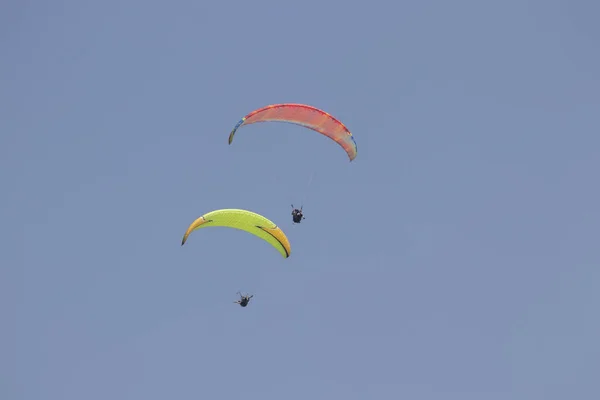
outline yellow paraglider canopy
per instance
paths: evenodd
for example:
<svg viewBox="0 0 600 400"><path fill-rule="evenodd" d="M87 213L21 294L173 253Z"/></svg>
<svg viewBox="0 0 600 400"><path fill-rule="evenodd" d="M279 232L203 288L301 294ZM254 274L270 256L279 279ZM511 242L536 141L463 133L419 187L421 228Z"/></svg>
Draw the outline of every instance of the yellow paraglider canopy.
<svg viewBox="0 0 600 400"><path fill-rule="evenodd" d="M223 209L210 212L198 218L189 226L182 239L182 247L192 232L198 229L209 227L228 227L245 231L259 237L267 242L277 249L284 258L288 258L291 253L291 247L288 239L282 230L274 223L265 217L250 211L238 209Z"/></svg>

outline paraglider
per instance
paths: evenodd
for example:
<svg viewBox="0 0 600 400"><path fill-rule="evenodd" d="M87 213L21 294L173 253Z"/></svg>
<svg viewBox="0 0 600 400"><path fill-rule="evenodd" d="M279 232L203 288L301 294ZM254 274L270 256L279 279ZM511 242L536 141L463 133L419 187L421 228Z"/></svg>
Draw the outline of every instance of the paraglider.
<svg viewBox="0 0 600 400"><path fill-rule="evenodd" d="M283 231L274 223L265 217L251 211L239 209L223 209L210 212L198 218L190 224L183 237L181 245L183 246L192 232L196 230L208 227L227 227L242 230L252 234L262 239L272 245L284 258L288 258L291 253L291 246L287 237Z"/></svg>
<svg viewBox="0 0 600 400"><path fill-rule="evenodd" d="M351 161L357 156L357 146L353 136L346 126L336 118L324 111L315 107L303 104L287 103L269 105L253 111L241 119L230 133L229 138L229 144L231 144L235 134L238 129L243 126L259 122L284 122L302 126L311 129L324 135L334 141L344 149Z"/></svg>
<svg viewBox="0 0 600 400"><path fill-rule="evenodd" d="M239 292L236 293L240 295L240 300L233 302L237 304L238 304L242 307L246 307L253 296L254 295L247 296L249 295L243 295Z"/></svg>
<svg viewBox="0 0 600 400"><path fill-rule="evenodd" d="M293 218L293 222L299 224L303 218L304 219L306 218L303 216L302 207L299 209L294 208L293 204L292 206L293 210L291 214Z"/></svg>

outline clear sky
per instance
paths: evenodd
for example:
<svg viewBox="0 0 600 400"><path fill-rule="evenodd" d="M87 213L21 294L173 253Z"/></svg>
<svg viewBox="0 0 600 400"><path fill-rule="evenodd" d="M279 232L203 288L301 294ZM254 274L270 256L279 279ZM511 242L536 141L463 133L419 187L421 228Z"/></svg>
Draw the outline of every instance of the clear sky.
<svg viewBox="0 0 600 400"><path fill-rule="evenodd" d="M298 1L24 1L8 0L0 4L0 219L0 315L0 399L5 400L208 399L583 400L600 398L600 245L600 98L600 3L592 1ZM232 146L227 145L228 133L243 115L261 106L282 102L307 103L326 110L347 124L358 142L358 156L351 164L340 147L317 132L286 124L258 124L241 128ZM284 229L292 244L292 256L285 260L270 245L244 232L217 228L195 232L183 248L179 242L189 223L202 214L220 208L244 208L263 214ZM290 204L304 201L306 221L292 226ZM247 309L233 304L238 290L256 295Z"/></svg>

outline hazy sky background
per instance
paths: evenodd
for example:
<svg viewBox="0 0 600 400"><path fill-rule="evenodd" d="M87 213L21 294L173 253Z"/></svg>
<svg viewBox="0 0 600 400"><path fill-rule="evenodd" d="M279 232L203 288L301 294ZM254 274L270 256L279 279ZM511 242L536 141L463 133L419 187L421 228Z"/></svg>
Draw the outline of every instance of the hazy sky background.
<svg viewBox="0 0 600 400"><path fill-rule="evenodd" d="M583 400L600 398L600 245L600 103L599 2L590 1L277 1L7 1L0 6L0 175L1 183L0 274L0 398L8 400L208 399ZM258 107L279 102L307 103L324 109L345 122L358 142L358 156L352 164L337 144L310 130L284 124L259 124L241 128L232 146L226 145L229 132L241 117ZM179 242L189 223L202 214L220 208L247 208L272 219L287 233L292 245L292 257L284 259L264 241L243 232L218 228L195 232L183 248ZM306 221L293 227L290 205L305 199ZM237 290L256 294L247 309L234 304Z"/></svg>

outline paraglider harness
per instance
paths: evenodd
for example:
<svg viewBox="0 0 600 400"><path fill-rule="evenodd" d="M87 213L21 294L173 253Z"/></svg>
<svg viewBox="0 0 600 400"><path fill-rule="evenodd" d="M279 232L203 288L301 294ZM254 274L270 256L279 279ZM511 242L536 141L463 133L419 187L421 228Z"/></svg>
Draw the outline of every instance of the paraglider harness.
<svg viewBox="0 0 600 400"><path fill-rule="evenodd" d="M233 302L237 304L238 304L242 307L246 307L253 296L254 295L246 296L243 295L239 292L236 293L240 295L240 300Z"/></svg>
<svg viewBox="0 0 600 400"><path fill-rule="evenodd" d="M302 212L302 206L301 209L295 209L293 205L292 204L292 208L294 208L291 214L292 214L294 224L295 223L300 223L302 219L305 219Z"/></svg>

